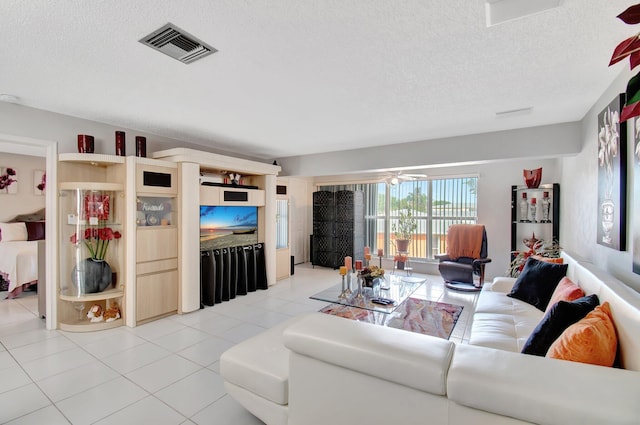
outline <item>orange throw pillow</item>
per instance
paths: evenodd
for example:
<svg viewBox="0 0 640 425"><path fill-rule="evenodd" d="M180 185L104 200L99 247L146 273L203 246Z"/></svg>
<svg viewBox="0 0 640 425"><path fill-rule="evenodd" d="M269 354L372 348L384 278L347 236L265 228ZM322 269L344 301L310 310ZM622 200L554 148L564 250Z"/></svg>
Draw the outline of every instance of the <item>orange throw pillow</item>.
<svg viewBox="0 0 640 425"><path fill-rule="evenodd" d="M543 261L551 263L559 264L563 264L563 258L561 257L546 257L539 255L532 255L532 257L540 261Z"/></svg>
<svg viewBox="0 0 640 425"><path fill-rule="evenodd" d="M617 350L617 340L615 328L611 315L609 303L605 302L589 313L583 319L567 328L548 350L546 356L552 358L611 367L614 363Z"/></svg>
<svg viewBox="0 0 640 425"><path fill-rule="evenodd" d="M577 285L571 281L568 277L563 277L560 281L556 287L547 306L546 311L548 311L559 301L565 301L570 302L576 300L585 296L584 291Z"/></svg>

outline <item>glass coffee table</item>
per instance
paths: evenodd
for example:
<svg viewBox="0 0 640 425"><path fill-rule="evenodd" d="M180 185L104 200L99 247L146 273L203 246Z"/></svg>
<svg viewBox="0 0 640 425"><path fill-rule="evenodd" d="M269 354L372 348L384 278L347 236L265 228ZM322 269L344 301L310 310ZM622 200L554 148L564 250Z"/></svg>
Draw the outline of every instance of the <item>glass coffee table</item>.
<svg viewBox="0 0 640 425"><path fill-rule="evenodd" d="M437 337L445 339L449 339L463 309L462 306L425 299L422 289L418 290L423 285L430 285L425 277L390 275L370 288L364 289L362 298L356 297L357 286L352 285L352 294L345 298L341 297L342 285L338 284L314 295L309 298L332 303L319 310L319 312L348 319ZM383 305L372 302L377 298L383 298L393 300L393 304Z"/></svg>
<svg viewBox="0 0 640 425"><path fill-rule="evenodd" d="M362 297L357 297L357 279L356 274L352 275L351 294L346 297L340 297L342 290L342 284L338 284L316 294L310 297L310 298L351 307L382 313L390 314L408 298L426 281L426 278L414 276L408 276L390 275L376 279L372 288L364 287L362 293ZM382 304L373 302L380 299L389 300L393 302L386 304Z"/></svg>

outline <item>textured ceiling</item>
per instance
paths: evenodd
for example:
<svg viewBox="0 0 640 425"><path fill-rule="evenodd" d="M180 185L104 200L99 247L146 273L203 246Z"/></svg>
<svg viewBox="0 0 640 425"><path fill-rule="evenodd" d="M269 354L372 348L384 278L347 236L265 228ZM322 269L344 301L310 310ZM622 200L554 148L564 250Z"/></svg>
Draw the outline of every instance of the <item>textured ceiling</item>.
<svg viewBox="0 0 640 425"><path fill-rule="evenodd" d="M559 8L487 28L483 0L281 0L99 1L1 0L0 5L0 92L18 96L23 105L121 126L264 159L391 144L580 120L626 64L606 68L614 46L634 30L614 17L633 2L613 0L564 0ZM187 66L139 43L139 39L169 21L220 50L216 53ZM530 113L496 119L495 112L533 107Z"/></svg>

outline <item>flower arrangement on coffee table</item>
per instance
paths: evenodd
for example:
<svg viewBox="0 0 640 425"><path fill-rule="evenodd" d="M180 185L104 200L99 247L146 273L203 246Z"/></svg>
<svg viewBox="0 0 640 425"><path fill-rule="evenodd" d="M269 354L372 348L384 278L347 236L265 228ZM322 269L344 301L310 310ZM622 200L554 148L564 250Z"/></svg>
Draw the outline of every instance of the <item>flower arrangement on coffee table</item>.
<svg viewBox="0 0 640 425"><path fill-rule="evenodd" d="M362 277L365 283L365 286L369 287L373 287L373 280L376 278L383 278L385 273L384 269L374 265L371 265L364 268L359 272L359 276Z"/></svg>

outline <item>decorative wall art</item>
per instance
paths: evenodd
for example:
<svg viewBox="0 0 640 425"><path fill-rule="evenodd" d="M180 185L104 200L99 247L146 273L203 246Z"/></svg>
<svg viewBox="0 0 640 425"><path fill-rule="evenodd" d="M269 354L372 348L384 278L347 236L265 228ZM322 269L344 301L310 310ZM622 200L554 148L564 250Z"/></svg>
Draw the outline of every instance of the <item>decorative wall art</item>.
<svg viewBox="0 0 640 425"><path fill-rule="evenodd" d="M597 243L618 250L625 250L626 244L626 183L627 170L626 161L627 129L626 122L620 122L620 112L624 104L625 95L620 93L598 116L598 183L597 228Z"/></svg>
<svg viewBox="0 0 640 425"><path fill-rule="evenodd" d="M0 166L0 194L16 194L18 191L18 179L17 172L13 167L8 167Z"/></svg>
<svg viewBox="0 0 640 425"><path fill-rule="evenodd" d="M634 227L633 232L633 272L640 275L640 217L637 212L640 212L640 195L637 194L640 187L640 118L636 118L635 123L633 160L634 168L634 206L632 210L634 213L632 222Z"/></svg>
<svg viewBox="0 0 640 425"><path fill-rule="evenodd" d="M41 196L45 195L46 185L46 174L44 170L34 170L34 195Z"/></svg>

